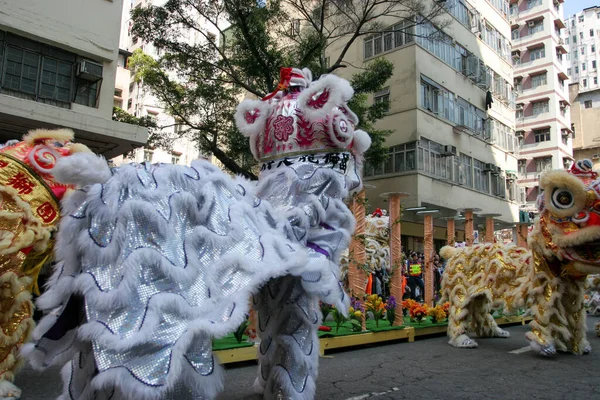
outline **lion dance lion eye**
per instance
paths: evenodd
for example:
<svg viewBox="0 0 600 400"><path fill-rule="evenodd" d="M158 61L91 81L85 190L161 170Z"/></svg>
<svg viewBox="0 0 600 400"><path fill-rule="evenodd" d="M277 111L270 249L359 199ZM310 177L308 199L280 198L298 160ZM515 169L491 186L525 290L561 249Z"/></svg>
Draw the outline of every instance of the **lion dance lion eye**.
<svg viewBox="0 0 600 400"><path fill-rule="evenodd" d="M553 206L559 209L567 209L573 206L574 202L574 198L571 192L567 190L563 189L555 189L552 195L552 200Z"/></svg>

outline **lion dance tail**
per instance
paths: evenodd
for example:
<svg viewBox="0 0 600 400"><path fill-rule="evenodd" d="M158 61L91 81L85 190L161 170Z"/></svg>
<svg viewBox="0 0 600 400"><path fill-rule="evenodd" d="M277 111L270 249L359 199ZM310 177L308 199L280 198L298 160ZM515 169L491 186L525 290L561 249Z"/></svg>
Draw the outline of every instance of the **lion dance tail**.
<svg viewBox="0 0 600 400"><path fill-rule="evenodd" d="M452 246L444 246L440 251L440 257L448 262L453 256L457 254L460 249L458 249ZM442 304L450 300L450 294L445 288L448 286L443 283L446 278L447 274L444 274L442 278L442 290L440 302Z"/></svg>

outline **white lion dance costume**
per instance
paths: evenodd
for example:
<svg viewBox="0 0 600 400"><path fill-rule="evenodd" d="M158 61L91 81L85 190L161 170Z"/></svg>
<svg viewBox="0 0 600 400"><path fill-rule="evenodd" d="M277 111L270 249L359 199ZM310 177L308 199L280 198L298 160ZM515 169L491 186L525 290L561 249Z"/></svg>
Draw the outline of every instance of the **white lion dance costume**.
<svg viewBox="0 0 600 400"><path fill-rule="evenodd" d="M18 352L21 346L29 340L34 326L33 315L32 292L38 294L37 279L41 269L51 259L53 242L52 236L60 217L59 201L68 190L68 186L56 182L51 171L58 159L82 150L89 151L85 146L72 144L73 132L66 130L49 131L43 130L35 130L24 136L23 141L12 141L0 147L0 284L2 288L0 293L0 397L20 397L20 390L11 383L19 364Z"/></svg>
<svg viewBox="0 0 600 400"><path fill-rule="evenodd" d="M198 399L215 397L222 387L222 370L212 354L212 340L234 331L244 321L252 294L258 317L260 367L256 387L267 399L313 399L318 361L319 300L346 309L348 300L339 281L339 255L347 246L354 227L353 217L342 201L350 191L360 186L360 158L371 142L366 132L353 130L358 120L346 105L353 92L348 82L330 74L313 83L309 70L283 69L280 90L265 101L244 100L235 116L240 130L249 137L253 153L263 166L258 185L240 179L234 180L206 161L196 161L191 167L167 165L128 165L110 169L102 158L79 154L61 161L53 173L61 180L81 187L63 202L63 215L57 240L57 263L46 293L39 298L38 307L51 312L40 323L26 351L35 367L63 365L64 399Z"/></svg>
<svg viewBox="0 0 600 400"><path fill-rule="evenodd" d="M557 351L570 352L577 355L590 353L591 347L586 337L586 312L584 306L584 294L587 275L600 272L600 183L597 173L593 172L590 159L576 162L570 171L552 171L544 173L540 180L540 187L543 191L538 198L537 204L540 214L528 239L529 250L512 246L485 244L458 249L444 247L441 253L448 261L443 277L442 288L443 297L451 302L448 327L449 343L456 347L477 347L477 343L466 335L471 330L482 336L508 337L508 333L498 327L490 313L492 307L504 306L509 310L528 309L533 317L530 330L526 336L534 350L545 356L554 355Z"/></svg>

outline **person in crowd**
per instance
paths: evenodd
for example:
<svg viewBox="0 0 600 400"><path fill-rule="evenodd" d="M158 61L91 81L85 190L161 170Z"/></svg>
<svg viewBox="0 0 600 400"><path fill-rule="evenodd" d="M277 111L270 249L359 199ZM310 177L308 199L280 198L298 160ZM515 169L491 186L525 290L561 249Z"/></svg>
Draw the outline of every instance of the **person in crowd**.
<svg viewBox="0 0 600 400"><path fill-rule="evenodd" d="M416 252L411 255L411 261L409 261L408 272L408 284L410 288L411 294L410 293L411 298L417 301L422 301L422 297L424 293L424 283L422 278L423 270L422 265L423 267L422 261ZM419 286L420 292L417 297L416 288Z"/></svg>

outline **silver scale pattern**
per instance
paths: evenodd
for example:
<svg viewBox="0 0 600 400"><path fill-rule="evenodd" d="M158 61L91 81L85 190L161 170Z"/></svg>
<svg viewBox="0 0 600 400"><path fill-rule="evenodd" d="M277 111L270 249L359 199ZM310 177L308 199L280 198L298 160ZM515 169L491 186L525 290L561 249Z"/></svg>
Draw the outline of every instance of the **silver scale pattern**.
<svg viewBox="0 0 600 400"><path fill-rule="evenodd" d="M269 277L279 276L294 268L301 270L294 254L303 249L271 228L277 224L269 205L235 187L230 178L208 163L198 161L192 168L163 165L126 165L113 170L113 177L98 190L92 190L68 219L71 232L87 232L90 242L78 255L82 274L93 280L93 287L85 293L85 308L88 324L101 333L90 338L97 372L91 379L115 369L123 370L114 384L120 394L121 384L129 387L154 388L158 396L177 393L177 398L205 398L205 393L195 391L171 371L174 362L192 367L198 378L210 378L216 367L212 351L212 338L219 332L232 332L248 310L248 295L263 285ZM287 328L305 351L309 351L307 328L301 325L298 329ZM299 389L307 371L295 371L294 362L280 358L294 375L293 379ZM177 347L178 341L190 339L188 348ZM43 338L44 346L51 348L53 341ZM263 239L266 234L270 239L266 245Z"/></svg>
<svg viewBox="0 0 600 400"><path fill-rule="evenodd" d="M339 257L349 240L354 224L353 216L343 203L343 198L360 184L360 175L351 155L347 172L338 170L330 165L317 165L307 162L284 167L289 170L282 173L283 167L273 172L267 171L260 177L259 196L283 212L301 209L309 223L304 226L298 217L291 214L289 220L293 228L292 233L296 239L315 244L327 254L310 248L307 270L301 273L301 277L289 275L270 282L254 298L253 302L258 314L258 332L261 342L259 349L259 379L267 399L282 399L311 398L315 395L306 390L314 390L316 380L319 351L317 333L321 320L319 299L342 308L346 305L347 299L339 282ZM318 208L324 211L325 218L320 220ZM312 264L322 264L323 268L310 268ZM288 374L274 373L282 369Z"/></svg>

